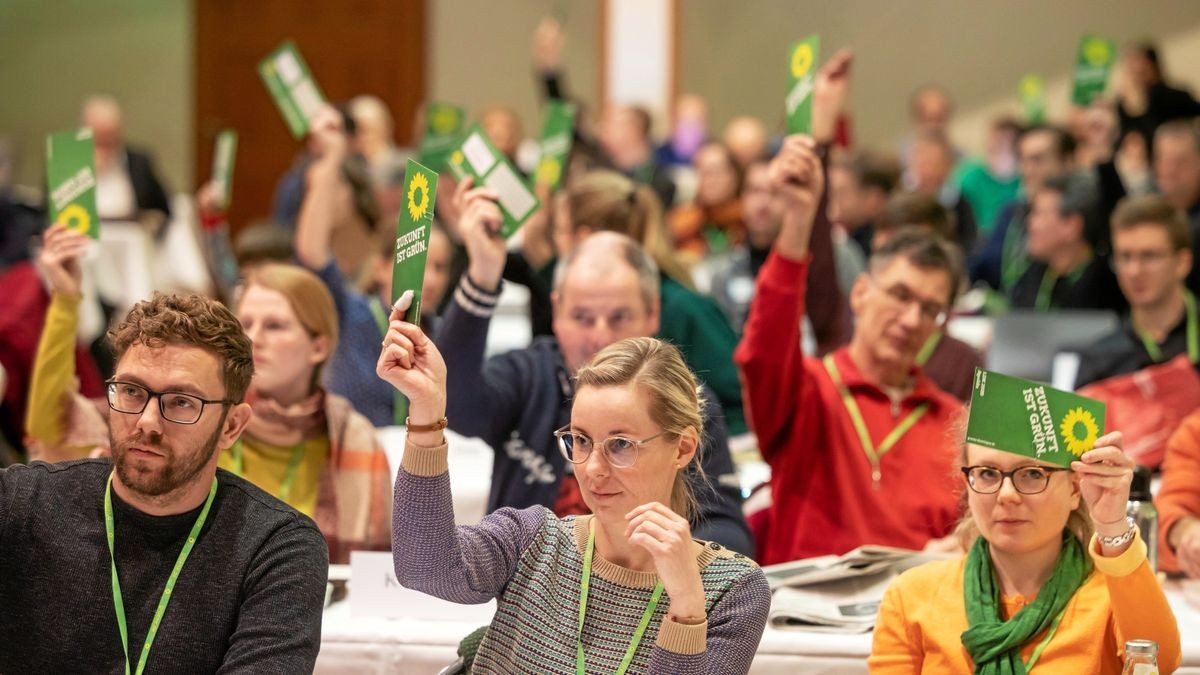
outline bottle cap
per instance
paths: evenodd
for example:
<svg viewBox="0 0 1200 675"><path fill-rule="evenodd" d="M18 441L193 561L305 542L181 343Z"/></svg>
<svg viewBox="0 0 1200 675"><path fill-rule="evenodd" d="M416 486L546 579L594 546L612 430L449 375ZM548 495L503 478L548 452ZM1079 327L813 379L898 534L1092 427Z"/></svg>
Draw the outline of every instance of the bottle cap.
<svg viewBox="0 0 1200 675"><path fill-rule="evenodd" d="M1158 646L1156 642L1149 640L1140 639L1138 640L1130 640L1125 643L1125 647L1126 655L1136 654L1143 655L1156 655L1158 651Z"/></svg>
<svg viewBox="0 0 1200 675"><path fill-rule="evenodd" d="M1151 484L1151 469L1140 465L1135 467L1134 474L1130 485L1129 498L1132 501L1152 501Z"/></svg>

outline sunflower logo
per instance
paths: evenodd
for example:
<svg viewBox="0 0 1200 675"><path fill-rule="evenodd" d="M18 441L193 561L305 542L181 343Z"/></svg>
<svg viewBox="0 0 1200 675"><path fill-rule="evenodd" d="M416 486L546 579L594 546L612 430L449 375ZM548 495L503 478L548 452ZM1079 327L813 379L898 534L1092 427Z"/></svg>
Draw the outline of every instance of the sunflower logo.
<svg viewBox="0 0 1200 675"><path fill-rule="evenodd" d="M451 160L453 164L461 166L465 160L465 156L461 150L457 150L452 153Z"/></svg>
<svg viewBox="0 0 1200 675"><path fill-rule="evenodd" d="M416 173L410 181L407 193L407 206L410 217L415 221L420 221L425 217L429 206L429 183L424 173Z"/></svg>
<svg viewBox="0 0 1200 675"><path fill-rule="evenodd" d="M1080 407L1077 407L1068 411L1061 423L1060 430L1069 452L1076 456L1080 456L1092 448L1099 435L1099 430L1094 415Z"/></svg>
<svg viewBox="0 0 1200 675"><path fill-rule="evenodd" d="M537 169L536 176L536 183L543 185L552 185L556 184L561 174L561 166L557 159L553 157L547 157L541 161Z"/></svg>
<svg viewBox="0 0 1200 675"><path fill-rule="evenodd" d="M91 220L90 216L85 208L78 204L71 204L60 213L56 222L64 225L69 229L82 234L87 234L90 230Z"/></svg>
<svg viewBox="0 0 1200 675"><path fill-rule="evenodd" d="M799 46L793 53L791 61L791 68L793 77L798 79L806 75L811 68L813 63L813 54L811 46L805 42Z"/></svg>
<svg viewBox="0 0 1200 675"><path fill-rule="evenodd" d="M1097 38L1092 38L1084 45L1084 58L1093 66L1099 66L1108 62L1110 58L1110 47L1104 40Z"/></svg>
<svg viewBox="0 0 1200 675"><path fill-rule="evenodd" d="M459 115L457 111L452 108L444 108L440 107L433 112L431 121L434 131L439 134L448 134L453 132L459 125Z"/></svg>
<svg viewBox="0 0 1200 675"><path fill-rule="evenodd" d="M1020 87L1023 96L1027 98L1033 98L1039 96L1042 90L1042 83L1039 77L1033 76L1029 76L1021 80Z"/></svg>

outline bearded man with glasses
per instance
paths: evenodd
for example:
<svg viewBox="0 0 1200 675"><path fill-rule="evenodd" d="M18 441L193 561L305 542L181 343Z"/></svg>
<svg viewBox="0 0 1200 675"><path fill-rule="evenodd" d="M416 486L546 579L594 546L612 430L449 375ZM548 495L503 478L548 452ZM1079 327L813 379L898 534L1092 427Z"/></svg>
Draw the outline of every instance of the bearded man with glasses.
<svg viewBox="0 0 1200 675"><path fill-rule="evenodd" d="M230 447L248 424L252 412L243 399L254 371L251 344L234 314L217 302L198 296L158 295L136 305L108 335L116 358L115 376L107 384L107 419L74 396L36 410L36 416L68 415L74 429L106 430L107 442L95 434L78 447L108 446L112 457L49 464L37 461L0 470L0 645L0 673L67 672L311 672L318 652L328 564L326 540L311 520L242 478L216 468L219 451ZM39 261L53 290L40 350L49 352L71 343L81 277L78 261L88 238L57 225L48 230ZM70 446L83 439L73 431L54 441ZM55 354L39 353L39 363Z"/></svg>
<svg viewBox="0 0 1200 675"><path fill-rule="evenodd" d="M829 227L825 210L825 182L816 144L806 136L790 136L770 166L772 179L787 205L782 230L760 275L745 334L735 356L742 371L744 395L762 454L772 469L772 502L762 531L756 533L759 562L766 565L826 554L842 554L866 543L918 549L950 533L956 520L959 488L946 469L956 450L947 432L962 406L930 381L916 361L923 346L944 324L961 283L964 267L954 245L926 231L902 231L872 255L866 272L855 282L849 301L857 322L849 345L817 361L801 353L799 327L804 312L810 237L814 228Z"/></svg>

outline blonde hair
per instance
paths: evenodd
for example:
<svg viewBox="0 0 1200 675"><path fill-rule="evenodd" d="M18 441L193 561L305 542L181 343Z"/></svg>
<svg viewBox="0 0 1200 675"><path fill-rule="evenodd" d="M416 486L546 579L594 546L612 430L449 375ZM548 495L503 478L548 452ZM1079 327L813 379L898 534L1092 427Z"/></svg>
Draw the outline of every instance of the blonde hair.
<svg viewBox="0 0 1200 675"><path fill-rule="evenodd" d="M669 343L654 338L641 337L622 340L605 348L576 373L577 386L606 387L634 384L649 395L650 402L648 411L651 419L671 437L678 438L689 426L697 432L697 451L690 463L702 483L706 482L700 457L703 434L703 399L697 379L686 365L678 349ZM698 510L698 502L685 466L676 472L669 506L677 513L690 520Z"/></svg>
<svg viewBox="0 0 1200 675"><path fill-rule="evenodd" d="M689 269L676 255L668 240L663 219L663 208L654 192L649 186L635 182L622 174L611 171L592 171L582 176L572 184L567 192L567 200L572 230L577 233L582 227L596 231L613 231L628 235L643 246L664 274L687 288L695 290Z"/></svg>
<svg viewBox="0 0 1200 675"><path fill-rule="evenodd" d="M339 336L339 327L336 309L333 299L326 286L313 272L295 265L280 263L267 263L249 268L241 291L236 298L235 307L239 306L245 289L255 285L281 293L286 298L302 327L313 337L325 337L329 340L328 351L331 356L336 348ZM326 361L322 361L314 370L310 390L315 388Z"/></svg>

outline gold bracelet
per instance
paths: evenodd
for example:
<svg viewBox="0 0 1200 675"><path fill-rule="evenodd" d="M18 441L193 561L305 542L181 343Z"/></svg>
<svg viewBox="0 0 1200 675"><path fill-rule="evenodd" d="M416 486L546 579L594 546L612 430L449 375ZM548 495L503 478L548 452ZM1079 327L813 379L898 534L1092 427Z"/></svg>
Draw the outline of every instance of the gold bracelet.
<svg viewBox="0 0 1200 675"><path fill-rule="evenodd" d="M448 418L444 416L441 419L433 423L424 425L417 425L412 423L411 418L406 417L405 425L407 432L412 433L414 432L419 433L439 431L448 428Z"/></svg>

